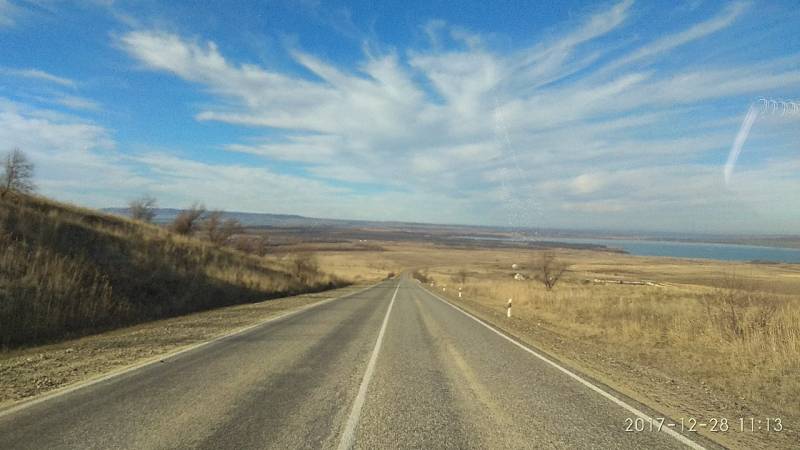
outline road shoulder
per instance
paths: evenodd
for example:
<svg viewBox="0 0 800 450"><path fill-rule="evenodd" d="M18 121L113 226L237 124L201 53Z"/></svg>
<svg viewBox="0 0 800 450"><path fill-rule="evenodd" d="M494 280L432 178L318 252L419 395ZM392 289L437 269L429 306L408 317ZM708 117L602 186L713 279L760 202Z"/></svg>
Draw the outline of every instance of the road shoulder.
<svg viewBox="0 0 800 450"><path fill-rule="evenodd" d="M8 412L26 404L132 370L229 335L239 333L270 320L361 291L372 285L360 284L338 289L210 310L173 318L154 321L59 343L14 350L0 354L0 414Z"/></svg>
<svg viewBox="0 0 800 450"><path fill-rule="evenodd" d="M482 304L465 298L459 299L442 292L434 292L433 294L444 298L452 304L462 309L546 356L587 378L602 385L653 412L657 411L676 420L681 417L691 417L695 410L689 405L665 405L664 402L654 401L653 397L661 398L662 393L659 387L642 376L634 379L627 371L622 371L617 367L608 367L603 355L598 353L598 349L566 337L540 326L516 319L508 320L505 315ZM791 438L788 434L759 435L735 432L737 433L699 433L704 443L713 443L730 448L751 448L766 445L765 438L772 448L786 448ZM422 287L431 292L426 286Z"/></svg>

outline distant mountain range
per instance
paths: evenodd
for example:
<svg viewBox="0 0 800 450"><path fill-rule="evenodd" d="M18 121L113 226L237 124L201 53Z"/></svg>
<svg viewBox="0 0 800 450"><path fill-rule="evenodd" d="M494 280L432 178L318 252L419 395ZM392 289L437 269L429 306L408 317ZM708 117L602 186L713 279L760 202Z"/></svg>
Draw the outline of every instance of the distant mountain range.
<svg viewBox="0 0 800 450"><path fill-rule="evenodd" d="M794 235L777 236L708 234L646 231L580 230L546 228L515 228L499 226L489 226L446 224L436 224L412 222L356 220L319 218L290 214L255 213L241 212L223 212L223 217L236 219L244 226L253 228L262 227L301 228L360 228L401 229L409 231L456 232L473 237L512 236L527 239L590 238L605 239L636 239L654 241L669 241L748 244L770 246L800 248L800 236ZM173 208L157 208L154 222L161 224L170 223L182 210ZM129 217L129 208L103 208L102 211Z"/></svg>
<svg viewBox="0 0 800 450"><path fill-rule="evenodd" d="M247 227L334 227L351 228L356 227L361 228L365 227L398 228L428 228L432 227L439 228L478 229L494 229L496 228L473 226L425 224L421 223L389 221L376 221L316 218L287 214L256 213L238 212L223 212L223 217L236 219L243 225ZM182 210L173 208L157 208L154 223L162 224L171 222ZM130 216L130 208L103 208L102 210L109 213L124 216Z"/></svg>

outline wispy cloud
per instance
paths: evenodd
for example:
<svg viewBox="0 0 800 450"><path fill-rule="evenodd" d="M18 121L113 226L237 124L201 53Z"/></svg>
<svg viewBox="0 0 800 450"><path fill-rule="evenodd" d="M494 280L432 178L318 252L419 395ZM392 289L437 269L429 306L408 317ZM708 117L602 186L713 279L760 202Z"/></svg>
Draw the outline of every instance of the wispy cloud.
<svg viewBox="0 0 800 450"><path fill-rule="evenodd" d="M0 141L5 146L18 147L27 153L35 164L37 183L45 195L72 201L81 201L86 204L100 206L125 192L142 185L142 181L131 168L126 167L122 158L115 150L116 144L108 130L94 123L72 115L46 109L36 108L14 102L0 97ZM0 147L0 153L11 149L7 147ZM119 204L118 200L109 204Z"/></svg>
<svg viewBox="0 0 800 450"><path fill-rule="evenodd" d="M9 27L14 25L16 21L16 17L19 12L18 8L8 0L0 0L0 28L5 27Z"/></svg>
<svg viewBox="0 0 800 450"><path fill-rule="evenodd" d="M65 87L74 88L78 85L71 79L59 76L37 69L29 69L0 68L0 74L8 76L19 77L56 84Z"/></svg>
<svg viewBox="0 0 800 450"><path fill-rule="evenodd" d="M90 99L73 95L59 95L52 100L56 103L71 109L89 111L98 111L102 108L99 103Z"/></svg>
<svg viewBox="0 0 800 450"><path fill-rule="evenodd" d="M633 62L654 57L714 33L728 27L749 8L749 4L744 2L734 2L729 5L718 15L706 21L701 22L685 30L656 40L644 46L624 57L607 66L604 70L612 70Z"/></svg>
<svg viewBox="0 0 800 450"><path fill-rule="evenodd" d="M646 7L624 0L572 14L569 21L529 33L533 41L499 42L491 30L470 29L449 21L420 19L414 44L378 41L376 32L359 30L361 18L345 10L329 15L314 1L306 5L306 15L340 33L334 38L362 44L363 52L343 58L314 46L303 47L301 38L284 38L285 47L253 59L228 36L191 34L194 27L150 18L161 14L161 9L125 7L124 32L115 31L112 44L133 60L139 73L127 81L134 84L149 78L154 93L164 78L177 79L196 89L177 101L187 101L199 132L226 123L225 141L192 152L115 141L112 120L95 112L116 107L106 100L102 106L83 91L79 80L25 66L0 68L0 75L22 89L0 91L15 100L0 100L0 141L27 148L41 167L43 189L96 205L119 204L138 190L157 194L162 204L179 206L195 199L217 207L346 217L517 225L683 228L697 216L717 230L755 229L761 220L779 232L800 223L800 205L776 208L800 189L800 176L785 167L796 167L800 131L772 117L754 124L733 183L724 185L722 167L746 107L758 96L793 97L800 85L800 50L746 51L731 30L753 30L749 3L734 2L701 16L701 8L680 9L680 25L661 35L647 29ZM7 0L0 0L0 27L11 27L24 11ZM102 194L85 186L94 172ZM269 59L285 51L280 62Z"/></svg>
<svg viewBox="0 0 800 450"><path fill-rule="evenodd" d="M631 1L623 1L574 22L573 28L534 45L507 53L491 50L476 34L459 45L445 45L444 34L456 30L444 21L429 22L424 29L432 43L432 48L366 54L357 68L341 67L306 52L292 48L291 57L315 77L232 61L215 43L154 30L137 30L121 36L121 46L148 69L167 72L203 87L218 102L198 111L196 119L279 130L260 141L232 143L225 149L303 164L314 177L377 183L410 193L445 193L455 200L468 191L475 210L502 212L503 207L519 208L534 204L560 212L622 213L650 203L684 204L709 189L719 191L718 205L727 205L717 169L695 170L697 180L709 176L708 182L683 183L686 173L672 167L698 167L695 162L724 151L731 141L731 116L708 112L708 105L770 91L800 88L800 76L794 56L754 63L745 59L715 68L653 64L641 71L627 69L635 62L653 62L675 49L733 25L748 5L734 2L715 16L613 58L597 59L603 48L592 45L596 39L621 31L630 19ZM691 118L698 113L711 120L704 127ZM664 171L659 185L652 185L652 175ZM492 201L492 195L505 196L504 205ZM717 124L730 123L722 131Z"/></svg>

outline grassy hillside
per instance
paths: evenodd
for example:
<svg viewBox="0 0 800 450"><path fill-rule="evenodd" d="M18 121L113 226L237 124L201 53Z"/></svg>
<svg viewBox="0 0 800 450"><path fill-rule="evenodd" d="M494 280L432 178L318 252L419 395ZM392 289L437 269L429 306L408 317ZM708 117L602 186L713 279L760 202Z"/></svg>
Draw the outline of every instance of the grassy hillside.
<svg viewBox="0 0 800 450"><path fill-rule="evenodd" d="M221 306L254 301L329 288L341 283L334 278L321 272L309 257L265 259L214 246L198 239L176 235L162 228L39 198L10 195L0 201L0 347L7 348L49 340L56 340L151 319L176 315Z"/></svg>

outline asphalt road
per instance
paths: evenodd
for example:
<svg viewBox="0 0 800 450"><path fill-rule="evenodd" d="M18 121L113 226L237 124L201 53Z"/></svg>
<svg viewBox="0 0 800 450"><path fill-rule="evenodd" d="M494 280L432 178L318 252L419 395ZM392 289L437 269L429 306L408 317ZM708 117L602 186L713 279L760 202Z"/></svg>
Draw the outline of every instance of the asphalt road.
<svg viewBox="0 0 800 450"><path fill-rule="evenodd" d="M370 289L252 329L168 359L0 416L0 449L43 449L186 448L223 449L276 448L582 448L687 448L676 437L660 431L624 432L624 421L635 414L428 293L413 279L387 280Z"/></svg>

